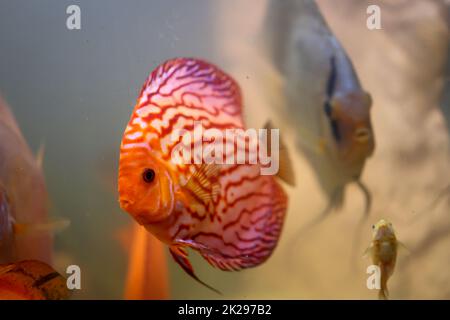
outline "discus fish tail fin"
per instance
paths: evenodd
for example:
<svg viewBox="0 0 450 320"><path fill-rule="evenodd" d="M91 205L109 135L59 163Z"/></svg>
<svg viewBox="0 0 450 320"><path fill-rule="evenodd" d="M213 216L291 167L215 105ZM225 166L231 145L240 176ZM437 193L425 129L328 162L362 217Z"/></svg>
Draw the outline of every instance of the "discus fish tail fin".
<svg viewBox="0 0 450 320"><path fill-rule="evenodd" d="M214 288L210 286L198 278L193 269L192 265L189 260L188 258L188 254L185 249L179 246L171 246L169 249L171 254L174 259L182 268L185 272L198 282L209 289L219 294L223 294L221 292Z"/></svg>

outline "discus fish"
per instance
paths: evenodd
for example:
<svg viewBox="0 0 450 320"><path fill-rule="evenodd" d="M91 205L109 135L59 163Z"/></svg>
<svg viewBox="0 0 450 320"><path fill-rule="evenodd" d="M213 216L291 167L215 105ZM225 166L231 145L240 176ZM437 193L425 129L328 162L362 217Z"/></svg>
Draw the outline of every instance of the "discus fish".
<svg viewBox="0 0 450 320"><path fill-rule="evenodd" d="M365 217L370 210L371 198L370 192L360 180L366 159L372 155L375 145L370 113L372 103L370 95L363 90L351 61L342 46L330 30L313 0L290 0L282 1L272 0L268 8L262 37L269 57L283 80L283 89L286 102L284 107L289 119L299 133L298 145L314 170L321 186L328 198L328 206L320 216L318 221L333 209L342 207L345 188L350 182L356 182L364 194L366 200Z"/></svg>
<svg viewBox="0 0 450 320"><path fill-rule="evenodd" d="M42 262L33 260L28 260L15 263L0 265L0 300L59 300L69 298L70 294L66 284L66 279L46 264Z"/></svg>
<svg viewBox="0 0 450 320"><path fill-rule="evenodd" d="M8 106L0 97L0 263L30 259L34 259L50 263L52 254L52 242L50 230L64 228L69 223L66 221L47 222L47 193L41 168L42 152L36 158L31 152Z"/></svg>
<svg viewBox="0 0 450 320"><path fill-rule="evenodd" d="M370 247L366 249L365 255L366 254L371 256L373 264L380 268L380 275L381 277L380 282L379 299L388 299L388 293L387 282L394 272L397 258L398 247L403 246L397 239L392 224L383 219L382 219L372 226L373 232L372 241Z"/></svg>
<svg viewBox="0 0 450 320"><path fill-rule="evenodd" d="M191 134L194 130L194 122L201 120L205 127L221 130L243 128L241 93L236 82L216 66L197 59L180 58L167 61L155 69L144 84L121 142L118 185L120 207L169 247L172 256L185 272L204 285L195 274L188 258L186 247L197 251L213 266L226 271L255 267L268 259L277 244L282 228L288 201L286 194L274 176L260 175L260 164L197 164L175 163L171 157L172 151L181 140L172 141L171 133L180 128ZM203 144L203 138L194 136L194 140L188 146ZM288 172L292 168L284 169L278 172Z"/></svg>

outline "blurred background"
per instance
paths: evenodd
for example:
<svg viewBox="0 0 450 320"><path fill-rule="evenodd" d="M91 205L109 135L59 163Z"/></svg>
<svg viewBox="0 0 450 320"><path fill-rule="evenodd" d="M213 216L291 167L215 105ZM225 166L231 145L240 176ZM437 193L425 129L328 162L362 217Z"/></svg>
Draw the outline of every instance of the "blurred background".
<svg viewBox="0 0 450 320"><path fill-rule="evenodd" d="M261 73L268 63L257 45L267 4L264 0L112 1L0 1L0 92L12 107L22 130L34 151L45 142L44 169L50 196L51 216L70 218L71 227L56 235L55 266L63 274L67 265L78 264L82 271L82 288L73 298L100 299L122 299L128 257L129 227L134 222L118 207L116 182L120 140L143 82L151 71L164 60L182 55L203 58L220 66L236 78L243 90L246 121L250 126L261 127L267 119L277 119L278 111L270 104L262 89L273 85ZM373 208L359 243L353 243L353 232L361 215L362 197L355 186L348 186L346 205L299 241L294 241L298 228L321 212L326 203L312 170L294 144L296 132L278 120L276 126L285 129L297 175L297 188L288 188L290 204L284 230L278 247L271 258L260 267L233 273L217 271L192 252L194 268L201 279L224 292L222 297L197 284L169 259L171 298L302 299L376 299L376 293L366 288L366 268L371 262L358 257L356 262L350 258L353 245L362 253L371 241L370 225L384 217L393 222L398 237L410 250L409 254L400 254L398 268L389 282L392 299L450 299L450 205L447 197L419 218L414 214L429 206L450 182L449 133L450 110L449 65L449 7L447 1L409 0L340 1L318 0L318 4L331 29L343 45L353 62L364 88L371 93L373 98L372 119L377 143L375 152L366 165L362 178L373 192ZM382 29L370 31L366 26L368 4L377 4L381 8ZM73 3L81 7L81 30L68 30L66 8Z"/></svg>

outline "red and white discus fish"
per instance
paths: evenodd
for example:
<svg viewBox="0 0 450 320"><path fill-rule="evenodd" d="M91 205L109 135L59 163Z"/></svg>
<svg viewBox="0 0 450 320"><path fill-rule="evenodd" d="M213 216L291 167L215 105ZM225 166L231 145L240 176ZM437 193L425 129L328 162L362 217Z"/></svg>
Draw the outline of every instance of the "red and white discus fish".
<svg viewBox="0 0 450 320"><path fill-rule="evenodd" d="M185 247L195 249L212 265L223 270L238 270L256 266L267 260L276 246L282 228L287 206L287 196L274 176L260 175L260 164L175 164L171 159L171 152L180 141L172 141L171 133L179 129L194 133L194 121L201 121L204 128L227 129L243 129L241 93L237 83L229 76L215 66L201 60L181 58L167 61L153 71L144 85L124 134L120 151L119 176L119 199L121 208L132 215L134 219L163 242L167 244L174 259L188 274L198 280L189 261ZM201 138L192 142L191 146L204 143Z"/></svg>

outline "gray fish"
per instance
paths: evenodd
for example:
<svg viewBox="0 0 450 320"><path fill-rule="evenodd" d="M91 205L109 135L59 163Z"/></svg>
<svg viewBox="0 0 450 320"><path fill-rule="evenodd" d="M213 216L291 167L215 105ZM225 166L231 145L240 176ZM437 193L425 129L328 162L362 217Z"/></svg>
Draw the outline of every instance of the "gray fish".
<svg viewBox="0 0 450 320"><path fill-rule="evenodd" d="M314 1L310 0L291 0L281 1L271 0L267 11L262 38L270 59L283 78L283 89L286 100L285 111L291 123L298 131L298 145L314 170L321 186L329 200L329 204L315 223L319 221L333 209L340 207L343 203L345 186L355 181L362 190L366 200L365 217L370 210L371 196L369 191L359 179L367 158L371 156L375 147L374 135L371 123L370 111L372 103L370 95L363 90L352 63L342 46L330 30Z"/></svg>

